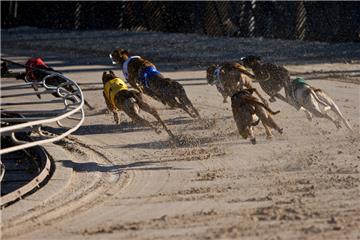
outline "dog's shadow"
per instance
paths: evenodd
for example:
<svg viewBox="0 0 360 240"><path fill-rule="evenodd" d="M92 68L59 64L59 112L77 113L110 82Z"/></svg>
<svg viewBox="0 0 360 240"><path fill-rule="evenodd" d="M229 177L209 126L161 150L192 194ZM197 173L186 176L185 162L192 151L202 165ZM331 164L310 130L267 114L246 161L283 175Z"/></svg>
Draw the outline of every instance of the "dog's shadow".
<svg viewBox="0 0 360 240"><path fill-rule="evenodd" d="M134 132L147 131L154 131L151 128L139 125L132 122L123 121L119 124L100 124L84 125L79 127L73 134L74 135L88 135L101 134L124 133ZM176 118L163 121L168 125L174 125L187 124L193 122L195 120L184 117L176 117Z"/></svg>
<svg viewBox="0 0 360 240"><path fill-rule="evenodd" d="M164 120L164 123L167 125L175 125L188 124L192 123L197 120L194 120L194 119L187 117L175 117L175 118Z"/></svg>
<svg viewBox="0 0 360 240"><path fill-rule="evenodd" d="M104 148L122 148L137 149L135 148L144 149L162 149L181 148L202 147L208 144L218 143L219 145L224 144L224 140L229 139L237 140L237 135L233 133L229 133L225 135L220 137L209 136L199 137L187 135L179 135L175 136L175 139L169 138L166 140L160 141L158 140L133 144L117 145L108 145Z"/></svg>
<svg viewBox="0 0 360 240"><path fill-rule="evenodd" d="M72 134L75 135L87 135L102 134L123 133L132 132L149 131L153 131L151 128L139 126L131 122L122 122L119 124L94 124L86 126L81 126Z"/></svg>
<svg viewBox="0 0 360 240"><path fill-rule="evenodd" d="M114 165L110 164L101 164L94 162L86 162L82 163L74 162L70 160L61 160L57 162L60 162L64 167L68 168L72 168L74 171L79 172L91 172L114 173L121 173L122 171L129 170L143 170L141 171L148 170L183 170L186 168L179 168L168 166L163 166L155 165L158 163L155 161L141 161L128 164L123 164L119 165L119 164Z"/></svg>

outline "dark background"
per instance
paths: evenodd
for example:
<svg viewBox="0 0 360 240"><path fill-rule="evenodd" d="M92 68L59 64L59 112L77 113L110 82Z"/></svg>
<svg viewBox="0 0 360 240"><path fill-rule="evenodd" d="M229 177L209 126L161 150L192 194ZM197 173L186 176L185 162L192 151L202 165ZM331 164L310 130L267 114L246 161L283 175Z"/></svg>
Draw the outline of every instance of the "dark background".
<svg viewBox="0 0 360 240"><path fill-rule="evenodd" d="M259 2L255 1L237 2L164 2L147 1L143 2L99 2L95 1L89 2L43 2L1 1L1 28L8 28L26 26L53 29L82 30L113 29L136 31L153 31L191 33L205 34L211 36L254 37L311 40L334 42L360 41L360 2L327 1L317 2Z"/></svg>

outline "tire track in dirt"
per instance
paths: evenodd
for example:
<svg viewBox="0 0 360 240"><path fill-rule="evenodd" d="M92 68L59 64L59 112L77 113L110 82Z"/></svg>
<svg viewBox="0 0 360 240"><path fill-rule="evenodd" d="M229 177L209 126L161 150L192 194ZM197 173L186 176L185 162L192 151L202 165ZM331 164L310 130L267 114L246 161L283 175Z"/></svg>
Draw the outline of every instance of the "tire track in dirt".
<svg viewBox="0 0 360 240"><path fill-rule="evenodd" d="M32 209L26 214L21 216L17 216L7 222L3 223L2 227L3 231L2 236L6 238L18 237L25 233L27 234L32 231L38 230L59 221L70 218L95 206L102 203L110 192L114 191L114 187L118 191L126 188L129 183L130 175L121 171L120 169L109 174L108 172L87 172L88 169L82 169L82 164L86 164L89 159L96 161L96 164L114 164L107 157L94 147L86 144L73 137L69 137L57 143L69 152L74 159L81 160L74 163L74 170L69 184L57 194L44 202L39 206ZM82 191L76 191L80 189Z"/></svg>
<svg viewBox="0 0 360 240"><path fill-rule="evenodd" d="M222 162L214 159L226 155L225 149L214 146L205 141L205 143L189 134L185 134L178 137L182 140L182 146L174 147L169 143L164 141L158 144L165 148L156 152L151 154L140 148L136 149L136 154L130 157L132 163L138 160L144 161L154 159L158 159L154 162L166 166L168 163L178 165L185 163L190 162L196 170L191 179L195 180L199 172L207 173L210 172L221 172L218 176L223 175L223 170L225 166ZM164 184L155 192L144 192L145 196L134 197L131 192L124 193L119 200L134 201L139 201L142 205L159 203L184 202L191 202L191 207L196 213L196 209L202 209L202 199L212 199L217 194L221 194L230 190L217 187L193 187L183 190L176 191L178 187L174 184L174 180L183 178L182 173L175 171L168 171L169 176ZM74 233L88 235L102 234L115 231L119 231L129 229L137 229L136 222L128 220L120 224L118 223L109 223L100 225L93 228L89 227L79 231L71 232ZM131 213L139 203L132 203L127 210L117 212L125 218L127 213ZM217 131L215 124L210 124L206 121L200 124L205 125L199 129L205 129L209 130L209 126L213 130ZM179 206L174 212L175 216L188 209L187 204L183 207ZM190 128L199 128L199 122L194 121ZM154 176L150 181L158 182L159 176ZM206 210L194 215L208 214ZM172 219L172 216L164 215L162 216L167 219ZM175 191L167 191L163 192L164 187ZM152 144L152 147L156 148L160 146ZM153 224L153 220L149 220L149 224ZM141 154L141 158L137 157ZM139 178L135 177L136 181ZM224 137L227 137L225 133Z"/></svg>

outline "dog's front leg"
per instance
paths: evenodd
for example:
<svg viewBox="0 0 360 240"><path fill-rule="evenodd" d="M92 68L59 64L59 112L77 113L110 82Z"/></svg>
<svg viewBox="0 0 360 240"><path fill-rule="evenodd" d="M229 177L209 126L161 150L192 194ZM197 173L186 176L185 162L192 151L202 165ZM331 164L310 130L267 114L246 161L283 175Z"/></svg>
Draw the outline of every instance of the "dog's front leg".
<svg viewBox="0 0 360 240"><path fill-rule="evenodd" d="M128 79L129 84L135 89L139 91L141 93L143 93L143 91L139 85L138 84L136 80L137 79L132 76L131 75Z"/></svg>
<svg viewBox="0 0 360 240"><path fill-rule="evenodd" d="M255 112L256 114L260 119L265 129L266 134L268 139L272 138L273 136L273 135L270 128L276 129L281 135L283 133L283 129L278 126L271 116L267 114L264 108L259 106L255 106Z"/></svg>
<svg viewBox="0 0 360 240"><path fill-rule="evenodd" d="M117 111L113 111L113 114L114 120L116 124L120 124L120 121L119 116Z"/></svg>
<svg viewBox="0 0 360 240"><path fill-rule="evenodd" d="M117 123L115 124L119 124L120 121L119 120L118 114L115 108L107 98L104 92L103 91L103 96L105 100L105 102L109 111L110 111L113 113L114 121Z"/></svg>
<svg viewBox="0 0 360 240"><path fill-rule="evenodd" d="M291 100L291 98L287 98L278 93L273 96L289 104L294 107L298 110L300 110L301 106L297 104L294 100Z"/></svg>
<svg viewBox="0 0 360 240"><path fill-rule="evenodd" d="M278 93L277 93L272 97L275 97L287 103L291 104L285 97Z"/></svg>
<svg viewBox="0 0 360 240"><path fill-rule="evenodd" d="M227 98L228 96L225 92L221 92L223 99L223 103L227 103Z"/></svg>

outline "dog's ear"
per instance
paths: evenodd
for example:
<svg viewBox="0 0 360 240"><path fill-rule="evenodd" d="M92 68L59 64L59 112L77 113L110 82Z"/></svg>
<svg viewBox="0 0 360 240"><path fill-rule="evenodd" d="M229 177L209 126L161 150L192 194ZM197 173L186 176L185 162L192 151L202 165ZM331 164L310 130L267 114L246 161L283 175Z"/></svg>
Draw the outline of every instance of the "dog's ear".
<svg viewBox="0 0 360 240"><path fill-rule="evenodd" d="M115 76L115 73L111 70L109 70L109 73L114 76Z"/></svg>
<svg viewBox="0 0 360 240"><path fill-rule="evenodd" d="M120 48L115 49L112 53L112 55L115 55L117 57L122 57L124 55L129 55L129 54L128 50Z"/></svg>
<svg viewBox="0 0 360 240"><path fill-rule="evenodd" d="M110 59L111 59L113 64L121 64L127 59L129 54L127 50L120 48L118 48L114 50L110 55Z"/></svg>
<svg viewBox="0 0 360 240"><path fill-rule="evenodd" d="M129 52L127 50L123 49L122 49L120 53L122 54L120 55L129 55Z"/></svg>
<svg viewBox="0 0 360 240"><path fill-rule="evenodd" d="M261 58L259 56L253 55L249 55L245 57L243 57L239 60L244 61L261 61Z"/></svg>
<svg viewBox="0 0 360 240"><path fill-rule="evenodd" d="M261 61L261 58L258 56L254 56L254 60L259 61Z"/></svg>
<svg viewBox="0 0 360 240"><path fill-rule="evenodd" d="M105 70L105 72L103 72L102 79L103 84L104 84L110 80L114 78L110 75L112 74L108 74Z"/></svg>
<svg viewBox="0 0 360 240"><path fill-rule="evenodd" d="M242 61L244 66L248 68L253 68L255 63L260 63L261 59L260 57L254 55L250 55L248 56L244 57L246 58L241 58Z"/></svg>
<svg viewBox="0 0 360 240"><path fill-rule="evenodd" d="M104 71L102 75L102 80L104 83L104 80L106 76L106 72Z"/></svg>
<svg viewBox="0 0 360 240"><path fill-rule="evenodd" d="M261 58L259 56L253 55L251 55L247 57L249 60L250 61L261 61Z"/></svg>
<svg viewBox="0 0 360 240"><path fill-rule="evenodd" d="M210 65L207 69L206 72L210 74L211 73L212 74L215 70L217 66L214 64Z"/></svg>

